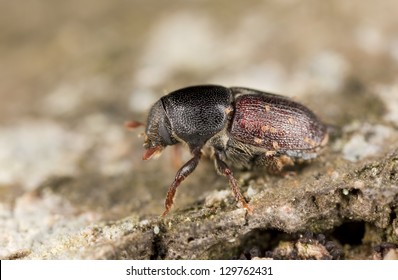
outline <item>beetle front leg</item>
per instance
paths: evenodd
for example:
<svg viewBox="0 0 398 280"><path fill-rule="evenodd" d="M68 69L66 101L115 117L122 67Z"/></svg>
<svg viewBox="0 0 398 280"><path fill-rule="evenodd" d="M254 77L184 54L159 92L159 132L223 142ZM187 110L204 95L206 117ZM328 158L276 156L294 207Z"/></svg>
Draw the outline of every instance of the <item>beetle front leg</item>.
<svg viewBox="0 0 398 280"><path fill-rule="evenodd" d="M240 191L239 188L237 180L233 177L233 173L232 171L224 161L222 161L218 153L216 151L215 156L215 162L217 170L220 174L226 176L228 179L234 196L236 200L237 201L241 202L243 206L249 213L253 213L253 210L248 204L243 196Z"/></svg>
<svg viewBox="0 0 398 280"><path fill-rule="evenodd" d="M168 214L173 204L173 199L175 195L176 190L183 180L193 172L197 166L200 160L202 154L199 148L198 150L193 152L194 156L194 157L184 164L177 172L175 178L173 182L170 186L166 197L165 204L165 210L162 215L162 217L163 217Z"/></svg>

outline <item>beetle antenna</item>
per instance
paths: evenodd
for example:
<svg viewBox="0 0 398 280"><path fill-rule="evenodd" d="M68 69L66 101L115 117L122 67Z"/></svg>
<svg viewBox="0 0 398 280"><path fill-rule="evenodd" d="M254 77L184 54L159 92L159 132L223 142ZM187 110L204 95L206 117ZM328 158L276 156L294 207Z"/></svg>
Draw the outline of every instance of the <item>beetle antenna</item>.
<svg viewBox="0 0 398 280"><path fill-rule="evenodd" d="M145 124L141 122L135 121L126 121L124 124L125 127L129 129L134 129L141 126L145 126Z"/></svg>

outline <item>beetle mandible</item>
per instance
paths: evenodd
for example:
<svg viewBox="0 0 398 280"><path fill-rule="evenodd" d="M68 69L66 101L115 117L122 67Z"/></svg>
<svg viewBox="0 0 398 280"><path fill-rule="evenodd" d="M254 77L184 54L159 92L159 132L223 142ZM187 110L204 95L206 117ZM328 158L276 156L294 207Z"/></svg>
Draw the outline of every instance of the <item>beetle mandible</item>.
<svg viewBox="0 0 398 280"><path fill-rule="evenodd" d="M287 97L242 87L234 87L228 88L216 85L199 85L179 89L160 98L151 108L146 123L143 160L147 160L159 155L165 147L180 143L184 143L188 146L193 157L178 170L166 196L164 216L170 211L176 190L183 180L195 170L203 154L210 155L214 160L216 169L218 173L227 177L235 199L240 202L248 212L252 212L252 208L248 204L239 189L237 181L234 177L230 165L240 168L249 168L255 166L265 166L270 173L280 173L284 167L315 158L328 141L327 127L306 107ZM131 128L144 124L137 122L130 122L126 125Z"/></svg>

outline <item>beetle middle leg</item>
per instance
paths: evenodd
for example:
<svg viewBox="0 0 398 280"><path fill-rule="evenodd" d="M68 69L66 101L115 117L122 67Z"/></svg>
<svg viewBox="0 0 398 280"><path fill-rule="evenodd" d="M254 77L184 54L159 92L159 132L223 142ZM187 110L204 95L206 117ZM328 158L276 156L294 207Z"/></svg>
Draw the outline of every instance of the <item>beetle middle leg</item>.
<svg viewBox="0 0 398 280"><path fill-rule="evenodd" d="M228 179L233 193L236 200L236 201L240 201L245 209L250 213L254 212L253 211L253 210L248 204L243 196L240 191L239 188L237 180L233 177L233 173L232 171L224 161L222 161L218 153L217 152L214 154L215 158L215 164L218 172L222 175L226 176Z"/></svg>
<svg viewBox="0 0 398 280"><path fill-rule="evenodd" d="M198 150L193 151L194 157L184 164L177 172L175 178L173 182L170 186L166 197L165 204L165 210L162 215L164 217L170 210L173 204L173 199L175 195L176 190L183 180L193 172L197 166L200 160L202 154L199 148Z"/></svg>

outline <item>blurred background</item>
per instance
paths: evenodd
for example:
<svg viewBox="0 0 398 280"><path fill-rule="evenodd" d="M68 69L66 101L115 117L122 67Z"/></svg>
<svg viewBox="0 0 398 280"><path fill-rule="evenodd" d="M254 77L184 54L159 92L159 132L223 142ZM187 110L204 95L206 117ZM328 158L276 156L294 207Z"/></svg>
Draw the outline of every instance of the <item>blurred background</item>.
<svg viewBox="0 0 398 280"><path fill-rule="evenodd" d="M142 139L136 137L143 129L128 133L122 124L127 120L145 121L147 111L158 98L173 90L190 85L211 83L220 85L249 87L290 96L309 106L326 122L339 126L359 120L378 121L383 112L383 120L398 128L398 2L393 0L375 1L320 1L276 0L262 1L194 0L190 1L120 0L36 0L14 1L0 0L0 249L0 257L22 249L38 246L50 236L76 231L94 222L125 217L134 213L141 219L158 215L162 211L165 192L176 170L170 167L170 154L166 153L159 161L141 163ZM225 185L223 180L218 180L211 164L201 164L196 179L187 179L185 191L180 191L176 208L188 205L204 192ZM192 180L206 180L199 189L188 187L198 185Z"/></svg>

